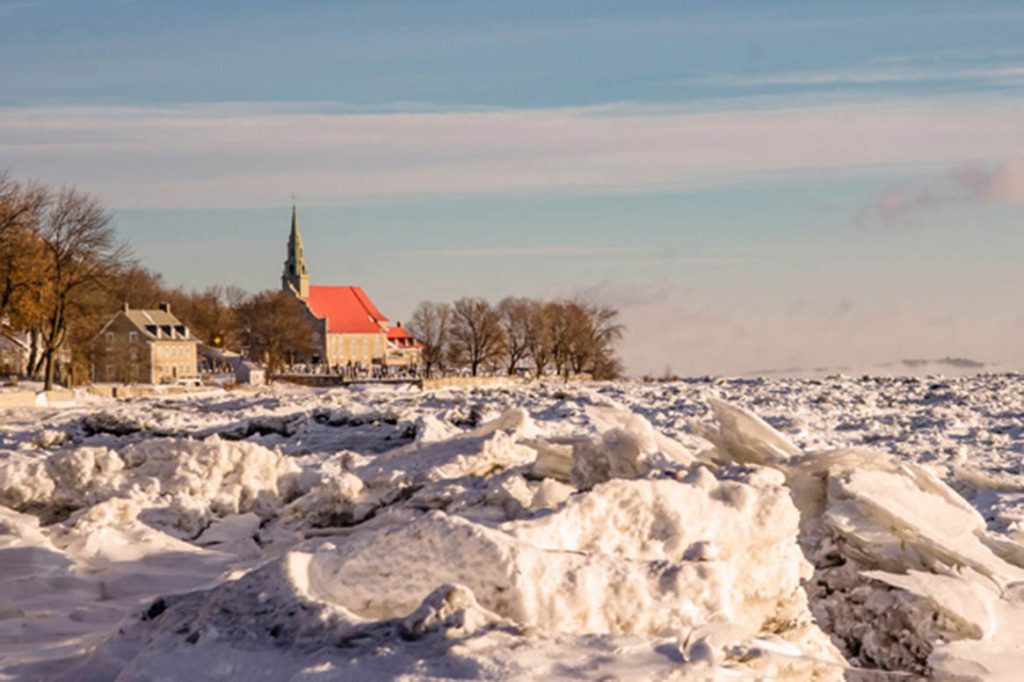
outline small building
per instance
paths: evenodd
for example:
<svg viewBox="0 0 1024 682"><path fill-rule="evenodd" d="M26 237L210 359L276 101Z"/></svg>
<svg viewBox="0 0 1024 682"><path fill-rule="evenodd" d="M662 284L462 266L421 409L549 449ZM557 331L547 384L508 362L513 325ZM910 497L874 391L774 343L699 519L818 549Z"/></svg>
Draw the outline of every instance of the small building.
<svg viewBox="0 0 1024 682"><path fill-rule="evenodd" d="M386 333L387 345L386 365L414 368L420 365L422 352L422 343L410 335L400 322L396 322L396 325L388 329Z"/></svg>
<svg viewBox="0 0 1024 682"><path fill-rule="evenodd" d="M266 382L266 372L264 368L254 362L246 360L241 360L238 364L235 373L236 382L240 384L259 385L264 385Z"/></svg>
<svg viewBox="0 0 1024 682"><path fill-rule="evenodd" d="M170 305L162 302L158 309L131 309L127 304L106 323L94 340L91 372L92 380L98 382L145 383L157 384L166 383L193 382L198 380L197 341L186 326L172 314Z"/></svg>

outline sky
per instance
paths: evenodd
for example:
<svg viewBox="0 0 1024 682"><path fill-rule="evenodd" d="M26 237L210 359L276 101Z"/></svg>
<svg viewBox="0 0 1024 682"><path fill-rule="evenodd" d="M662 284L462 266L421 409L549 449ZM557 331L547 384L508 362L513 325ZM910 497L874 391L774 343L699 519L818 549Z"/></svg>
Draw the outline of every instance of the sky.
<svg viewBox="0 0 1024 682"><path fill-rule="evenodd" d="M1024 370L1024 2L531 2L201 2L0 0L0 166L18 177L76 186L100 196L141 262L173 284L198 289L220 282L255 291L279 286L293 195L314 284L361 284L393 320L405 319L419 301L475 296L579 297L618 307L628 331L620 349L630 373L745 374L764 372L906 370L905 359L967 358L1000 370Z"/></svg>

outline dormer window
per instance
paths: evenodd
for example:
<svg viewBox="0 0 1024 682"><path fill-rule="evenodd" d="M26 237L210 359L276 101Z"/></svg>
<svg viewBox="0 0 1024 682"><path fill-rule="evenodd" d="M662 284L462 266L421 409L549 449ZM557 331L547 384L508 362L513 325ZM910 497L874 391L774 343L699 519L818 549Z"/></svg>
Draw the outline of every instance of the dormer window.
<svg viewBox="0 0 1024 682"><path fill-rule="evenodd" d="M183 325L176 325L175 329L180 338L188 338L188 333L187 328Z"/></svg>
<svg viewBox="0 0 1024 682"><path fill-rule="evenodd" d="M155 337L159 336L158 335L158 329L156 325L146 325L145 329L147 333Z"/></svg>
<svg viewBox="0 0 1024 682"><path fill-rule="evenodd" d="M162 334L169 338L172 337L172 325L161 325L160 328Z"/></svg>

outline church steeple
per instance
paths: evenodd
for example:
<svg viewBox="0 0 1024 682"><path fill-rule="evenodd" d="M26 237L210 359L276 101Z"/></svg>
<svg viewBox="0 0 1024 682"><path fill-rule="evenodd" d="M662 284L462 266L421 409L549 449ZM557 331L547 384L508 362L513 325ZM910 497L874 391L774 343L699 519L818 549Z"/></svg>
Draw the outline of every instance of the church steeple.
<svg viewBox="0 0 1024 682"><path fill-rule="evenodd" d="M290 293L304 299L309 296L309 278L303 251L302 239L298 229L296 205L292 203L291 230L288 242L287 259L284 264L284 270L282 276L282 287L285 292Z"/></svg>

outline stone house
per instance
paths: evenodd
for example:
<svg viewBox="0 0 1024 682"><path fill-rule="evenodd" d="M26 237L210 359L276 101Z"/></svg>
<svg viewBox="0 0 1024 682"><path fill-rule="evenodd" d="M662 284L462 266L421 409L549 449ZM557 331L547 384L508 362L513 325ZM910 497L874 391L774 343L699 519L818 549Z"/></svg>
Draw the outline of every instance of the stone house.
<svg viewBox="0 0 1024 682"><path fill-rule="evenodd" d="M186 326L172 314L170 304L162 303L157 310L131 309L127 304L106 323L94 340L91 379L96 382L145 383L156 384L198 380L197 341Z"/></svg>

